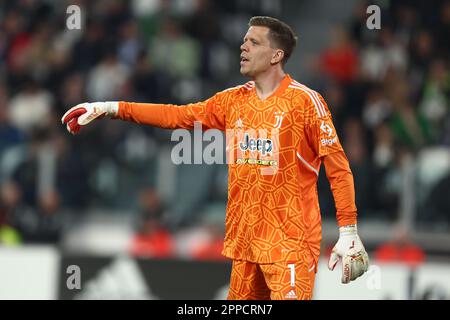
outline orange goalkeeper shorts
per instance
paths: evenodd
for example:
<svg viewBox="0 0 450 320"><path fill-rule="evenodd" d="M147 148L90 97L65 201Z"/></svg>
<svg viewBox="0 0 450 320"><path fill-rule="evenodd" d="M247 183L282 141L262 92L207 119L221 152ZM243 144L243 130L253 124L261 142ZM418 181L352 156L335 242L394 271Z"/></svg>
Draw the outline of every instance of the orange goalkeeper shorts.
<svg viewBox="0 0 450 320"><path fill-rule="evenodd" d="M233 260L228 298L230 300L308 300L312 299L315 277L317 270L317 258L313 256L308 250L295 254L296 259L285 259L284 261L268 264L260 264L239 260Z"/></svg>

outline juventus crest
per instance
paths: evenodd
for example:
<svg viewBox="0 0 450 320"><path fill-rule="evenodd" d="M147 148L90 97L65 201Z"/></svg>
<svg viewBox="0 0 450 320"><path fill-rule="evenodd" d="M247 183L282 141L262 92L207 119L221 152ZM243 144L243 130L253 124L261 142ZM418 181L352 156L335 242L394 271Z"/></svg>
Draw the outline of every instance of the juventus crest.
<svg viewBox="0 0 450 320"><path fill-rule="evenodd" d="M279 128L281 127L283 119L285 113L283 112L278 111L274 113L276 121L275 122L274 128L278 129Z"/></svg>

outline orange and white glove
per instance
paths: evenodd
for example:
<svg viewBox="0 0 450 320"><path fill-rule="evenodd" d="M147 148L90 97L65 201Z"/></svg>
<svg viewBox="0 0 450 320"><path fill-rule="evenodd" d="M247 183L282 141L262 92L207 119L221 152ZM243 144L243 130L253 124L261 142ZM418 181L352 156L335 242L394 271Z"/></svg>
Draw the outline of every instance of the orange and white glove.
<svg viewBox="0 0 450 320"><path fill-rule="evenodd" d="M63 124L66 124L66 128L70 133L74 134L78 133L82 126L89 124L93 120L101 118L105 116L113 117L118 114L118 101L110 101L108 102L101 102L85 103L79 104L73 107L66 112L63 116L61 120Z"/></svg>
<svg viewBox="0 0 450 320"><path fill-rule="evenodd" d="M357 225L347 225L339 228L340 235L338 241L333 249L329 260L328 267L332 272L341 258L342 260L342 275L341 282L345 284L356 279L367 271L369 266L369 259L364 247L357 233Z"/></svg>

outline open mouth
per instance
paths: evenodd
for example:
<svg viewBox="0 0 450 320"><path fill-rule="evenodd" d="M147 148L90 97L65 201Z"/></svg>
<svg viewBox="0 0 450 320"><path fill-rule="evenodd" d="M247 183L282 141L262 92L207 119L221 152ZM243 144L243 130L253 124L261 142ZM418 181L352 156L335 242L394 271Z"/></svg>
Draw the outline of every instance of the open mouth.
<svg viewBox="0 0 450 320"><path fill-rule="evenodd" d="M241 64L245 63L249 61L247 58L241 57L241 61L240 59Z"/></svg>

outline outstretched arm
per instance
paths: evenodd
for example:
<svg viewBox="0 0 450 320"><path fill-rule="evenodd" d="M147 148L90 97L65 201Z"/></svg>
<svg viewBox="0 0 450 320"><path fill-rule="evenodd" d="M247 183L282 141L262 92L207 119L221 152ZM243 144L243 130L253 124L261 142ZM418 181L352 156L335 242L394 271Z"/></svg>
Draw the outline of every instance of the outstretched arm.
<svg viewBox="0 0 450 320"><path fill-rule="evenodd" d="M179 128L192 129L195 121L200 121L206 128L216 128L224 130L225 126L225 118L222 106L217 96L202 102L180 106L169 104L153 104L125 102L120 102L118 110L117 117L123 120L143 124L161 127L171 129Z"/></svg>
<svg viewBox="0 0 450 320"><path fill-rule="evenodd" d="M110 101L106 102L83 103L76 106L67 111L62 118L62 123L67 125L67 130L73 134L78 133L82 126L89 124L92 121L107 116L137 123L171 129L180 128L192 129L194 126L194 122L199 121L207 128L217 128L223 130L225 129L225 103L230 100L227 96L230 92L224 91L219 93L207 100L201 102L185 105L159 104Z"/></svg>

